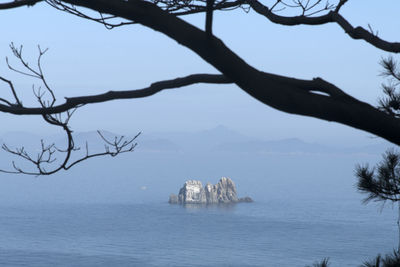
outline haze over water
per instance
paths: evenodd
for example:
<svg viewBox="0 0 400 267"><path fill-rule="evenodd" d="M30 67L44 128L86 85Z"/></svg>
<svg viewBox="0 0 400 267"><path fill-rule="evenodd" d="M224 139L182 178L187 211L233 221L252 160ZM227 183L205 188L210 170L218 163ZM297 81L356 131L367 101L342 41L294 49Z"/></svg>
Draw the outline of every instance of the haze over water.
<svg viewBox="0 0 400 267"><path fill-rule="evenodd" d="M298 139L267 141L248 137L221 126L203 132L150 134L141 137L137 151L114 159L105 158L89 161L69 171L50 177L34 177L2 175L0 214L0 264L7 266L286 266L304 266L326 257L330 258L333 266L355 266L376 255L390 252L397 244L395 211L389 205L380 212L380 206L372 203L366 206L361 204L362 197L355 189L354 166L358 163L376 163L387 144L377 142L369 146L355 147L333 147L321 144L306 143ZM251 196L256 202L234 206L201 208L194 206L181 207L167 204L169 193L176 193L187 179L216 183L221 176L228 176L236 182L239 196ZM87 139L95 143L95 133L78 133L77 141ZM10 157L2 153L2 164L7 167ZM3 136L4 140L12 143L11 137ZM24 140L29 140L30 135L25 133ZM12 135L20 140L21 136Z"/></svg>

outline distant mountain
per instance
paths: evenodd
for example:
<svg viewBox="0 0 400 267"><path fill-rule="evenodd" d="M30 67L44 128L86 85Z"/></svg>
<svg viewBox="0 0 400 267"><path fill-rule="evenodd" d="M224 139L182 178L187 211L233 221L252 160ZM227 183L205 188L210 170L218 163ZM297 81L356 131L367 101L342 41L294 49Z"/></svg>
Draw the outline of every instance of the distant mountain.
<svg viewBox="0 0 400 267"><path fill-rule="evenodd" d="M175 144L178 144L181 149L185 151L213 151L215 146L225 142L246 142L251 141L256 139L241 134L226 127L221 125L211 129L195 132L163 132L153 133L148 135L144 134L149 138L157 139L158 138L169 140Z"/></svg>
<svg viewBox="0 0 400 267"><path fill-rule="evenodd" d="M30 144L32 144L40 141L43 137L39 135L27 132L15 131L11 132L8 132L2 135L1 138L4 142L14 145Z"/></svg>
<svg viewBox="0 0 400 267"><path fill-rule="evenodd" d="M138 144L136 150L141 151L153 152L172 151L178 151L181 149L180 146L171 141L164 138L147 136L146 134L140 134L134 142ZM78 146L85 147L87 141L90 149L95 151L100 150L104 150L105 141L102 138L97 131L91 131L89 132L76 133L74 136L75 141ZM108 141L113 142L115 138L119 139L122 135L107 131L100 131L101 135ZM129 140L138 134L133 134L124 136L125 140Z"/></svg>
<svg viewBox="0 0 400 267"><path fill-rule="evenodd" d="M305 142L297 138L284 139L280 140L263 140L247 136L221 125L211 129L195 132L185 132L143 133L135 140L138 144L137 151L148 152L180 152L195 153L199 152L212 153L218 152L229 153L240 153L244 152L248 153L291 154L300 154L302 153L311 154L382 154L388 148L392 147L390 143L384 142L366 146L344 147L336 147L325 144L321 144ZM48 144L55 143L61 148L66 148L66 138L62 133L49 136L42 136L25 132L9 132L0 137L2 141L11 147L19 147L23 146L27 149L34 151L40 148L40 140L43 139ZM84 150L87 142L91 152L103 151L105 143L96 131L90 131L86 132L73 132L76 146L80 147ZM119 137L121 135L107 131L101 131L102 135L109 141L113 141L115 137ZM125 137L128 139L136 135L136 133Z"/></svg>
<svg viewBox="0 0 400 267"><path fill-rule="evenodd" d="M241 152L254 153L268 153L303 154L301 153L308 154L383 154L385 151L392 146L388 143L383 142L379 144L365 146L351 147L338 147L313 143L308 143L296 138L289 139L285 139L273 141L263 141L257 140L246 142L227 142L219 144L215 147L215 151L219 151L235 153Z"/></svg>
<svg viewBox="0 0 400 267"><path fill-rule="evenodd" d="M212 129L201 131L197 133L193 134L193 135L198 137L199 140L205 140L217 143L226 142L240 142L253 140L254 138L249 137L241 134L237 132L222 125L220 125Z"/></svg>
<svg viewBox="0 0 400 267"><path fill-rule="evenodd" d="M265 141L257 140L237 143L227 142L222 143L215 147L215 151L236 152L271 153L319 153L336 152L337 149L330 147L318 144L307 143L299 139L295 138L286 139L273 141Z"/></svg>
<svg viewBox="0 0 400 267"><path fill-rule="evenodd" d="M143 138L138 141L137 151L156 152L178 152L182 150L180 146L169 140L161 138L150 139L148 138Z"/></svg>

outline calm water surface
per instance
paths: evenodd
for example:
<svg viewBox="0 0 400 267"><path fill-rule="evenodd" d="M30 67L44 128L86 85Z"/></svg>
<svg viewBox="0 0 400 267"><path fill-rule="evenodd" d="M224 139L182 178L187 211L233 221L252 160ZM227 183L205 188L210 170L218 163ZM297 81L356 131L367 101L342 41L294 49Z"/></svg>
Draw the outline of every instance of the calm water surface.
<svg viewBox="0 0 400 267"><path fill-rule="evenodd" d="M132 204L76 204L8 206L0 207L0 266L196 266L304 266L329 256L333 266L357 266L365 260L377 254L390 252L397 244L396 220L395 211L388 206L380 214L376 205L362 206L358 200L298 200L288 199L227 206L208 207L170 205L166 203Z"/></svg>

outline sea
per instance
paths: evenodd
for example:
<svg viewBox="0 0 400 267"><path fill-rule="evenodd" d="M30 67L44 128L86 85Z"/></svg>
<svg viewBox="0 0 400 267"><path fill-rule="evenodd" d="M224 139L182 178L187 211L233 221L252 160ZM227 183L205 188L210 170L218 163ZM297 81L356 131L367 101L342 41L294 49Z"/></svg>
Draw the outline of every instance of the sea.
<svg viewBox="0 0 400 267"><path fill-rule="evenodd" d="M81 204L77 203L0 205L0 266L28 266L32 267L75 266L141 266L145 267L162 266L235 266L239 267L256 266L304 267L328 257L332 266L358 266L379 254L391 253L397 246L397 208L388 205L384 208L377 204L362 205L358 198L348 198L298 199L287 196L266 201L258 201L233 205L202 206L196 205L170 205L166 201L134 203L91 203Z"/></svg>
<svg viewBox="0 0 400 267"><path fill-rule="evenodd" d="M380 160L384 149L370 150L351 149L342 151L294 140L279 141L275 146L279 151L274 152L250 150L261 147L265 143L232 143L228 150L203 148L216 140L215 136L218 131L214 130L211 138L206 139L210 132L187 136L178 135L176 144L198 144L195 148L166 151L148 149L140 150L113 158L100 158L87 161L65 172L60 172L53 176L37 177L0 174L0 266L58 267L125 266L153 267L157 266L188 267L212 266L233 267L268 266L275 267L297 267L311 266L317 261L328 257L332 267L359 266L365 261L391 252L398 247L397 206L375 202L365 205L361 202L366 196L357 191L354 170L358 163L373 166ZM215 184L223 175L235 181L239 197L251 196L255 202L224 206L172 205L167 203L170 193L177 194L186 180L194 179ZM0 158L0 168L9 168L13 159L5 155ZM230 136L225 129L218 140ZM164 147L158 138L154 148ZM16 143L30 138L17 137Z"/></svg>

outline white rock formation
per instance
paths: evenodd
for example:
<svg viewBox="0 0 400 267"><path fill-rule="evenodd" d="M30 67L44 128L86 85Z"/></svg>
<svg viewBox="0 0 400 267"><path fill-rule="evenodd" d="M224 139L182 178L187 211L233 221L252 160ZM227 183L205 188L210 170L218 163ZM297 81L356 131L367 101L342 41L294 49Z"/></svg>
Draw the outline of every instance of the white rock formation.
<svg viewBox="0 0 400 267"><path fill-rule="evenodd" d="M178 197L178 202L182 204L205 204L207 203L205 191L203 187L201 182L196 180L190 180L185 182L184 186L180 189Z"/></svg>
<svg viewBox="0 0 400 267"><path fill-rule="evenodd" d="M207 203L208 204L218 203L217 189L216 186L209 183L207 183L205 187L205 191Z"/></svg>
<svg viewBox="0 0 400 267"><path fill-rule="evenodd" d="M215 187L217 187L216 188L218 203L234 203L238 202L237 192L236 191L236 187L234 183L231 179L224 177L222 177Z"/></svg>
<svg viewBox="0 0 400 267"><path fill-rule="evenodd" d="M240 200L237 196L236 187L234 183L230 178L222 177L219 182L215 185L208 183L203 189L201 181L193 180L186 181L184 185L180 190L178 196L171 194L170 196L169 203L174 204L217 204L222 203L229 204L227 203L248 202L252 202L252 199L250 197L240 198Z"/></svg>

